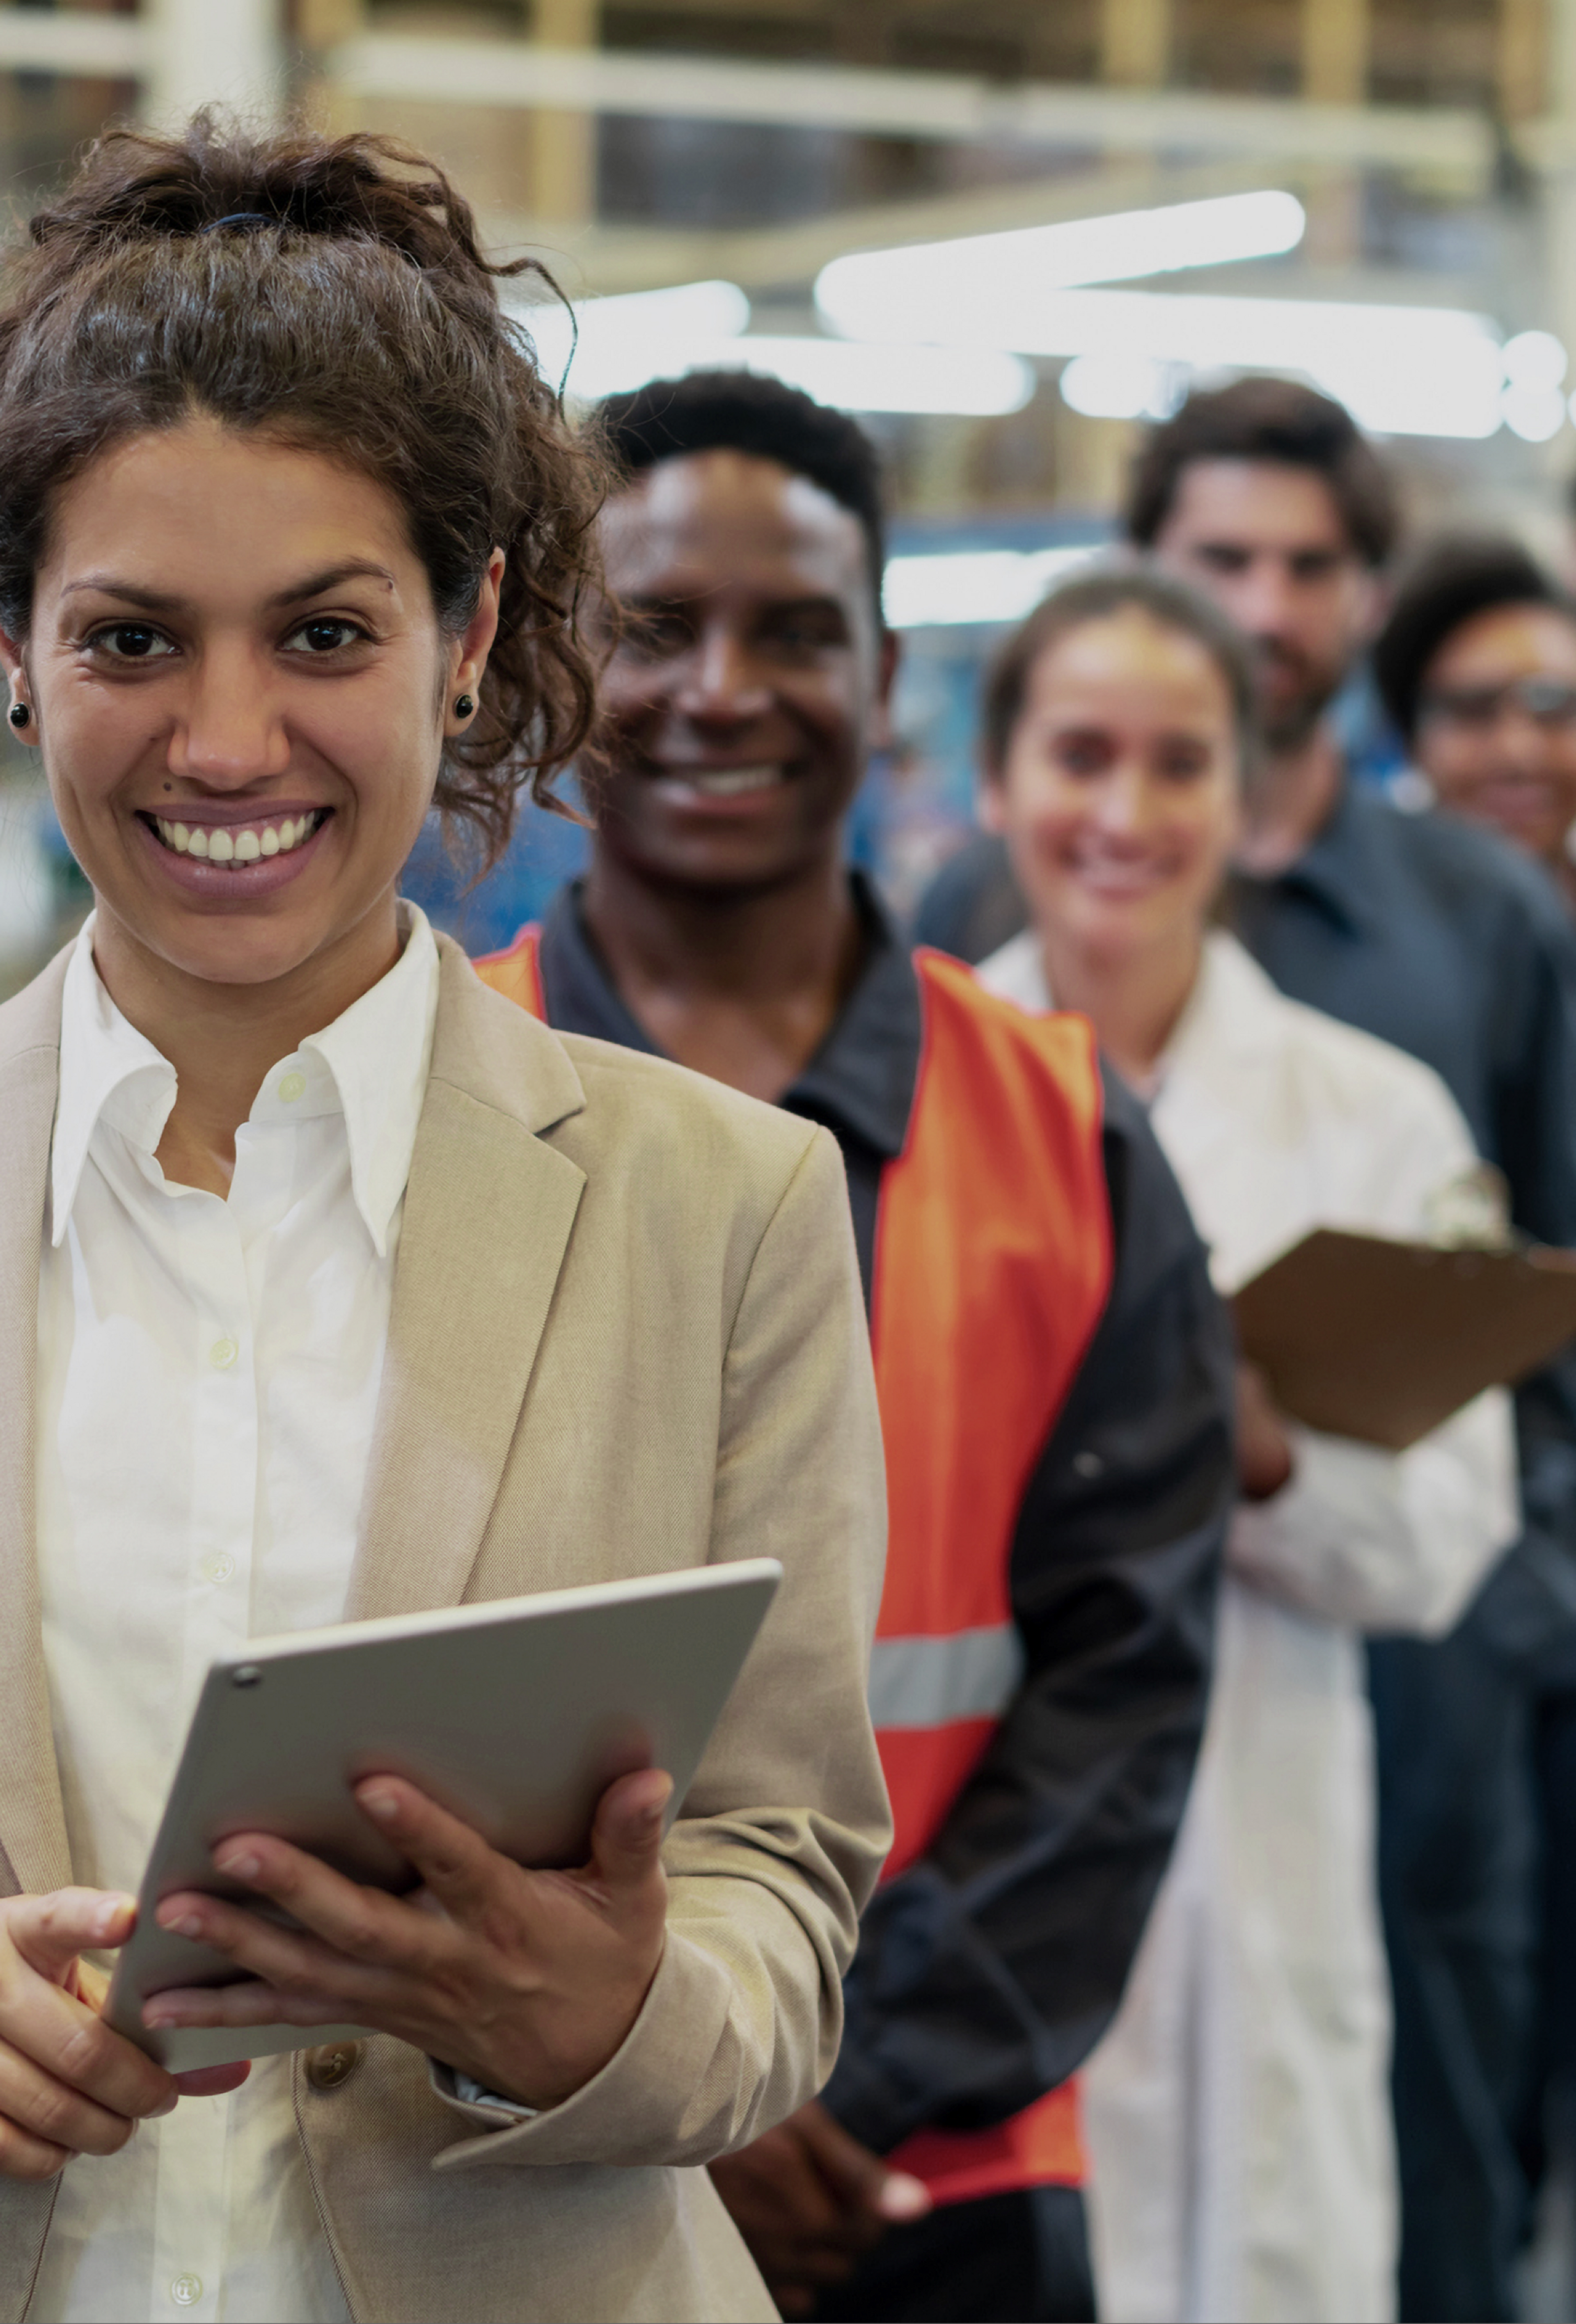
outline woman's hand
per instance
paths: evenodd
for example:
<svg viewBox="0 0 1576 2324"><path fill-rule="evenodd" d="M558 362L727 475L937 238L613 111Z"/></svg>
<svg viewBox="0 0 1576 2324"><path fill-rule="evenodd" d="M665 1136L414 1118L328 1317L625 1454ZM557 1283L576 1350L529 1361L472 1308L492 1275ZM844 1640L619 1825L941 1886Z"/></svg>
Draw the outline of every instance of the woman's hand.
<svg viewBox="0 0 1576 2324"><path fill-rule="evenodd" d="M243 2064L172 2077L102 2022L100 2012L107 1983L100 1971L79 1958L84 1950L115 1950L125 1942L135 1924L136 1906L130 1897L83 1887L0 1900L0 2176L32 2181L48 2179L78 2153L107 2155L123 2147L141 2118L168 2114L182 2094L213 2094L237 2087L250 2069Z"/></svg>
<svg viewBox="0 0 1576 2324"><path fill-rule="evenodd" d="M504 2096L539 2108L557 2104L587 2083L618 2050L636 2018L663 1956L667 1889L660 1857L663 1812L672 1788L668 1776L650 1768L618 1779L601 1797L593 1828L590 1863L572 1871L525 1871L409 1783L393 1776L369 1776L356 1788L359 1806L418 1872L422 1886L403 1899L354 1883L304 1851L264 1834L232 1835L214 1853L224 1876L286 1910L300 1927L285 1930L239 1905L194 1892L170 1895L159 1907L159 1924L216 1948L249 1976L225 1987L166 1991L144 2007L149 2027L358 2023L398 2037Z"/></svg>
<svg viewBox="0 0 1576 2324"><path fill-rule="evenodd" d="M892 2226L924 2217L932 2204L922 2182L897 2171L845 2131L820 2101L812 2101L746 2148L710 2165L711 2176L784 2316L809 2315L820 2289L843 2282Z"/></svg>
<svg viewBox="0 0 1576 2324"><path fill-rule="evenodd" d="M1295 1470L1295 1456L1282 1415L1275 1404L1266 1377L1258 1367L1239 1359L1237 1365L1237 1452L1239 1488L1246 1500L1256 1502L1271 1499L1290 1482Z"/></svg>

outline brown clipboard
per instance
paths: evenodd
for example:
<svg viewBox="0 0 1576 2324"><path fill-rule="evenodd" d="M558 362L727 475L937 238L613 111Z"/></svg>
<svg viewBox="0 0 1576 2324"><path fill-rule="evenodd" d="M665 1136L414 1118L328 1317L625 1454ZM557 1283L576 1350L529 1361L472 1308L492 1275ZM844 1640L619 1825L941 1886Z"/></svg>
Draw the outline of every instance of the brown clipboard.
<svg viewBox="0 0 1576 2324"><path fill-rule="evenodd" d="M1243 1353L1264 1370L1281 1409L1311 1427L1398 1451L1412 1445L1491 1385L1513 1384L1538 1369L1576 1335L1576 1253L1542 1248L1511 1250L1442 1248L1321 1228L1280 1257L1237 1294L1233 1305Z"/></svg>

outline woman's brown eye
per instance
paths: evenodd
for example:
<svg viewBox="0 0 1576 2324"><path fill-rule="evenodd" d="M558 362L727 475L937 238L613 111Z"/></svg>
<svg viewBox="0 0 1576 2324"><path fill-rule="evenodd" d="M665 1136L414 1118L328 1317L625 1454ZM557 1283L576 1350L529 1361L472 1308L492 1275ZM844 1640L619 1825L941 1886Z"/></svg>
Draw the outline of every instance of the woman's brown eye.
<svg viewBox="0 0 1576 2324"><path fill-rule="evenodd" d="M349 623L343 621L322 619L304 623L297 635L306 642L309 651L316 654L335 651L361 634Z"/></svg>
<svg viewBox="0 0 1576 2324"><path fill-rule="evenodd" d="M168 650L168 643L155 630L142 624L119 623L98 632L92 643L110 652L115 659L141 659L155 658L163 650Z"/></svg>

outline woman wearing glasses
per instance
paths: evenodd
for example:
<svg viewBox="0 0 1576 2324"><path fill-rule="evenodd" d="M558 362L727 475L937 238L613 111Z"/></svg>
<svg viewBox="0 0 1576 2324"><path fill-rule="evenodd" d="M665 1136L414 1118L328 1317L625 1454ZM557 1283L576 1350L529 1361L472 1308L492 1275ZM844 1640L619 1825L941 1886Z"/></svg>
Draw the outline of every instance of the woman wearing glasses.
<svg viewBox="0 0 1576 2324"><path fill-rule="evenodd" d="M1375 677L1386 706L1434 801L1493 829L1544 863L1576 911L1576 867L1571 839L1576 822L1576 608L1520 544L1503 536L1442 539L1426 549L1403 582L1374 654Z"/></svg>

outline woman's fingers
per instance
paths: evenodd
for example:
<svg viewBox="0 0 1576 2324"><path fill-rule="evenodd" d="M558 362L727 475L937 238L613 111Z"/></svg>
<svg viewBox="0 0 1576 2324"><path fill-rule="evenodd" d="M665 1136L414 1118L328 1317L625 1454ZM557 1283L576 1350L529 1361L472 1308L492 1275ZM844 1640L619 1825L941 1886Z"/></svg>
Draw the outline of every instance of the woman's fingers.
<svg viewBox="0 0 1576 2324"><path fill-rule="evenodd" d="M0 2176L27 2180L47 2179L74 2153L107 2155L124 2144L139 2117L167 2112L178 2102L177 2087L160 2067L105 2024L93 2001L79 1998L75 1987L80 1950L86 1945L121 1944L134 1923L134 1905L129 1897L78 1889L5 1900L0 1906Z"/></svg>
<svg viewBox="0 0 1576 2324"><path fill-rule="evenodd" d="M128 2114L98 2104L9 2045L0 2045L0 2116L19 2131L62 2153L106 2155L117 2152L132 2134L135 2122Z"/></svg>
<svg viewBox="0 0 1576 2324"><path fill-rule="evenodd" d="M224 2065L190 2070L172 2076L182 2097L202 2097L226 2095L236 2089L248 2078L251 2069L251 2061L241 2061Z"/></svg>
<svg viewBox="0 0 1576 2324"><path fill-rule="evenodd" d="M598 1803L591 1839L591 1867L610 1902L634 1898L648 1887L654 1895L659 1894L663 1814L672 1792L672 1780L663 1770L647 1768L623 1777L608 1787Z"/></svg>
<svg viewBox="0 0 1576 2324"><path fill-rule="evenodd" d="M155 2030L176 2025L229 2025L269 2023L311 2024L348 2020L388 1985L390 1974L381 1964L350 1954L309 1931L283 1928L238 1904L196 1894L168 1897L159 1910L160 1925L222 1953L246 1975L224 1986L168 1989L153 1997L144 2008L144 2024Z"/></svg>
<svg viewBox="0 0 1576 2324"><path fill-rule="evenodd" d="M71 2159L69 2152L35 2137L0 2116L0 2178L28 2181L43 2181L55 2174Z"/></svg>
<svg viewBox="0 0 1576 2324"><path fill-rule="evenodd" d="M283 2024L306 2027L355 2022L359 2015L352 2001L341 1993L319 1991L305 1986L279 1987L259 1978L246 1978L226 1986L165 1989L144 2006L144 2024L152 2031L166 2031L175 2028L212 2028ZM188 2091L194 2095L215 2094L211 2088ZM196 2077L181 2076L179 2080L187 2087Z"/></svg>
<svg viewBox="0 0 1576 2324"><path fill-rule="evenodd" d="M127 1895L73 1886L39 1895L21 1896L10 1901L5 1915L5 1932L17 1953L40 1976L58 1984L66 1980L79 1954L88 1950L115 1949L125 1942L135 1924L136 1901Z"/></svg>
<svg viewBox="0 0 1576 2324"><path fill-rule="evenodd" d="M477 1918L496 1895L501 1869L507 1864L481 1835L403 1778L373 1775L356 1786L357 1802L383 1835L403 1854L433 1897L459 1921Z"/></svg>
<svg viewBox="0 0 1576 2324"><path fill-rule="evenodd" d="M431 1931L396 1899L352 1881L303 1850L267 1835L244 1834L227 1839L213 1852L216 1868L227 1877L285 1910L299 1926L293 1932L247 1910L244 1904L198 1892L182 1892L164 1898L156 1914L161 1927L214 1947L255 1975L287 1982L297 1972L315 1977L329 1969L329 1953L359 1963L408 1966Z"/></svg>
<svg viewBox="0 0 1576 2324"><path fill-rule="evenodd" d="M111 2115L128 2120L169 2112L179 2096L170 2077L152 2060L107 2025L95 2010L36 1971L16 1966L14 1956L10 1975L0 1978L0 2043L13 2056Z"/></svg>

